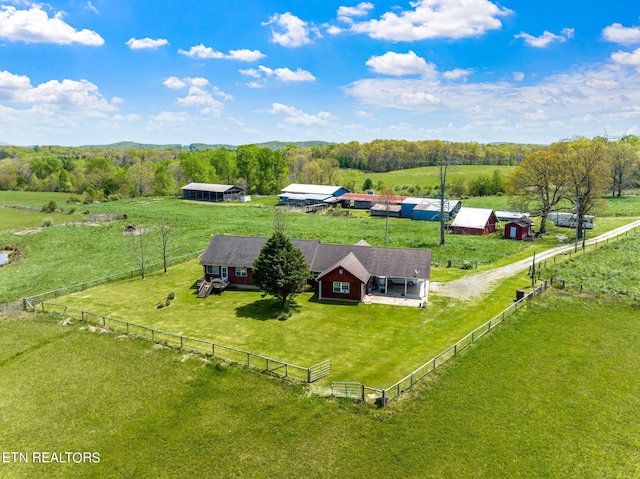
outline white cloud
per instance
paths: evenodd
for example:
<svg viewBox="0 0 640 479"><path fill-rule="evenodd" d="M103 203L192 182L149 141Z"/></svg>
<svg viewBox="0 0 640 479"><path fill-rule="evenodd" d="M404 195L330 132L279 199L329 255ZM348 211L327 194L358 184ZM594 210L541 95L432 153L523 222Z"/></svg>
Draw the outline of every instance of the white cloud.
<svg viewBox="0 0 640 479"><path fill-rule="evenodd" d="M298 81L315 81L315 77L309 72L298 68L295 72L287 68L280 68L272 69L261 65L257 68L266 75L270 77L273 76L280 80L285 82Z"/></svg>
<svg viewBox="0 0 640 479"><path fill-rule="evenodd" d="M258 60L267 56L258 50L241 49L239 50L230 50L229 54L224 58L227 58L242 61L250 62Z"/></svg>
<svg viewBox="0 0 640 479"><path fill-rule="evenodd" d="M278 68L274 69L261 65L256 69L252 69L238 70L241 74L258 79L262 79L272 77L283 82L294 82L315 81L315 77L309 72L298 68L295 72L288 68ZM261 88L265 84L257 81L253 81L247 84L250 88Z"/></svg>
<svg viewBox="0 0 640 479"><path fill-rule="evenodd" d="M202 44L196 46L192 46L189 50L178 49L178 53L192 58L211 59L227 59L250 62L263 58L266 56L258 50L247 50L249 49L232 50L227 54L217 51L210 47L206 47Z"/></svg>
<svg viewBox="0 0 640 479"><path fill-rule="evenodd" d="M353 23L353 17L359 17L367 15L374 7L373 3L367 2L362 2L354 7L350 7L342 6L338 8L337 14L338 20L342 21L346 23Z"/></svg>
<svg viewBox="0 0 640 479"><path fill-rule="evenodd" d="M636 66L636 67L640 68L640 47L634 51L630 53L621 51L616 52L611 55L612 60L616 63L624 65Z"/></svg>
<svg viewBox="0 0 640 479"><path fill-rule="evenodd" d="M361 118L372 121L376 120L376 119L375 115L370 112L364 111L362 110L358 110L354 112L354 115L360 118Z"/></svg>
<svg viewBox="0 0 640 479"><path fill-rule="evenodd" d="M253 69L242 69L238 70L239 72L240 73L246 76L250 76L255 78L259 78L262 76L260 71L252 68Z"/></svg>
<svg viewBox="0 0 640 479"><path fill-rule="evenodd" d="M505 7L500 7L488 0L418 0L410 4L414 8L400 13L386 12L380 19L353 23L351 30L355 32L367 34L372 38L396 41L414 41L437 38L446 38L457 39L482 35L488 31L500 29L502 24L498 17L508 16L513 12Z"/></svg>
<svg viewBox="0 0 640 479"><path fill-rule="evenodd" d="M525 73L523 72L513 72L512 76L513 76L514 81L519 82L523 81L525 77Z"/></svg>
<svg viewBox="0 0 640 479"><path fill-rule="evenodd" d="M413 51L409 51L408 53L404 54L392 52L388 52L381 56L373 56L369 58L365 64L377 73L396 76L413 75L417 74L425 78L433 78L437 75L435 65L426 62L423 58L416 55Z"/></svg>
<svg viewBox="0 0 640 479"><path fill-rule="evenodd" d="M127 41L126 44L129 48L133 50L144 49L155 49L169 44L168 40L164 39L152 39L147 37L142 39L138 39L132 38Z"/></svg>
<svg viewBox="0 0 640 479"><path fill-rule="evenodd" d="M487 141L495 141L501 137L519 141L545 141L553 141L576 134L600 134L603 126L624 130L640 123L640 91L637 87L637 74L633 68L624 68L609 64L575 70L569 73L550 76L533 85L523 85L513 82L458 83L453 84L430 81L425 79L366 79L354 82L344 87L344 91L362 105L383 110L386 119L399 118L394 111L426 114L423 126L436 137L450 137L454 135L466 141L480 137ZM443 131L439 125L454 124ZM630 66L637 65L629 59Z"/></svg>
<svg viewBox="0 0 640 479"><path fill-rule="evenodd" d="M337 35L343 32L344 31L342 28L335 26L331 25L327 27L327 33L330 35Z"/></svg>
<svg viewBox="0 0 640 479"><path fill-rule="evenodd" d="M171 89L180 89L189 87L187 96L176 100L178 105L186 107L200 107L200 112L204 115L210 115L214 117L220 117L225 105L214 97L218 97L226 101L233 99L233 96L222 91L218 87L214 86L208 90L207 88L210 84L206 78L198 77L192 77L180 78L173 76L162 82L165 86Z"/></svg>
<svg viewBox="0 0 640 479"><path fill-rule="evenodd" d="M626 45L640 42L640 27L624 27L619 23L615 23L604 28L602 32L604 38L608 41Z"/></svg>
<svg viewBox="0 0 640 479"><path fill-rule="evenodd" d="M31 83L29 77L22 75L15 75L7 71L0 71L0 92L4 89L9 90L14 90L21 89L23 90L31 88Z"/></svg>
<svg viewBox="0 0 640 479"><path fill-rule="evenodd" d="M189 91L186 97L177 99L177 103L182 106L191 107L201 107L200 112L205 115L211 115L215 117L220 117L224 107L222 102L215 99L211 93L200 87L193 86L189 88Z"/></svg>
<svg viewBox="0 0 640 479"><path fill-rule="evenodd" d="M444 78L450 80L456 80L462 78L466 80L466 78L474 71L471 69L462 69L456 68L456 69L444 72L443 75Z"/></svg>
<svg viewBox="0 0 640 479"><path fill-rule="evenodd" d="M64 12L58 12L51 18L40 6L34 4L27 10L18 10L14 7L4 5L0 7L0 37L13 41L20 41L28 43L38 43L71 44L75 43L93 46L100 46L104 44L104 39L97 33L87 29L77 30L63 21Z"/></svg>
<svg viewBox="0 0 640 479"><path fill-rule="evenodd" d="M314 29L306 22L288 12L282 14L278 13L274 14L268 21L261 25L272 25L271 34L271 42L289 48L302 46L311 42L310 35L312 31L318 35L318 31Z"/></svg>
<svg viewBox="0 0 640 479"><path fill-rule="evenodd" d="M608 90L613 91L621 86L619 82L614 80L598 79L591 79L585 82L586 86L599 90Z"/></svg>
<svg viewBox="0 0 640 479"><path fill-rule="evenodd" d="M538 37L533 36L527 33L523 32L514 36L514 38L522 38L527 45L538 48L544 48L555 42L563 43L568 39L573 37L574 33L574 29L564 28L561 33L561 35L554 34L548 31L544 31L542 35Z"/></svg>
<svg viewBox="0 0 640 479"><path fill-rule="evenodd" d="M185 87L186 83L174 76L172 76L163 82L165 86L171 89L181 89Z"/></svg>
<svg viewBox="0 0 640 479"><path fill-rule="evenodd" d="M267 112L277 115L283 115L285 118L285 123L302 126L326 126L332 121L337 120L337 117L328 112L320 112L316 115L311 115L293 107L278 103L273 103L271 109Z"/></svg>
<svg viewBox="0 0 640 479"><path fill-rule="evenodd" d="M85 9L91 11L96 14L99 15L100 13L97 8L93 5L91 1L88 1L86 4Z"/></svg>

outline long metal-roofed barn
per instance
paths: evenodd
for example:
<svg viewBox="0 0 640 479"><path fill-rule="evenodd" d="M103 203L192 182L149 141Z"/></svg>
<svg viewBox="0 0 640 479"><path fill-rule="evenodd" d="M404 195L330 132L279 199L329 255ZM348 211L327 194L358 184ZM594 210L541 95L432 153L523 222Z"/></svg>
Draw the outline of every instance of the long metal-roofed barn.
<svg viewBox="0 0 640 479"><path fill-rule="evenodd" d="M349 190L341 186L302 184L293 183L282 189L280 194L278 195L280 203L291 206L308 206L320 204L334 204L338 202L337 198L342 195L349 192Z"/></svg>
<svg viewBox="0 0 640 479"><path fill-rule="evenodd" d="M406 218L411 218L415 220L440 221L440 199L413 197L407 197L402 202L401 217ZM444 199L444 205L445 221L448 221L456 216L463 204L457 200L452 200Z"/></svg>
<svg viewBox="0 0 640 479"><path fill-rule="evenodd" d="M205 201L212 201L216 202L238 200L244 195L244 190L238 186L221 184L197 183L190 183L182 188L182 199Z"/></svg>

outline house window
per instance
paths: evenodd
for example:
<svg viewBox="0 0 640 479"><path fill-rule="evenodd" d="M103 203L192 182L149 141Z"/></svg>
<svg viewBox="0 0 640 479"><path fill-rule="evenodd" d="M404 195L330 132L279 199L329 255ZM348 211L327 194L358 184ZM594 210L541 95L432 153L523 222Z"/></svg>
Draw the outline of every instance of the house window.
<svg viewBox="0 0 640 479"><path fill-rule="evenodd" d="M350 291L350 283L346 282L333 282L333 292L335 293L348 294Z"/></svg>
<svg viewBox="0 0 640 479"><path fill-rule="evenodd" d="M205 269L206 274L214 275L218 275L219 273L219 266L215 266L207 265L206 264Z"/></svg>
<svg viewBox="0 0 640 479"><path fill-rule="evenodd" d="M241 277L247 277L247 268L245 267L236 267L235 272L236 276Z"/></svg>

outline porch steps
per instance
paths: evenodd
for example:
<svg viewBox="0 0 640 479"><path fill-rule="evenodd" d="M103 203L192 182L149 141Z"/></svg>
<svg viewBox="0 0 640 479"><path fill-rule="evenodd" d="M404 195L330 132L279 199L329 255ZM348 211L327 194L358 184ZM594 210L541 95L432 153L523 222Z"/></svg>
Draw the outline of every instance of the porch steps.
<svg viewBox="0 0 640 479"><path fill-rule="evenodd" d="M198 297L201 298L205 298L209 296L213 290L213 282L208 281L204 280L206 281L203 281L199 288L198 293Z"/></svg>

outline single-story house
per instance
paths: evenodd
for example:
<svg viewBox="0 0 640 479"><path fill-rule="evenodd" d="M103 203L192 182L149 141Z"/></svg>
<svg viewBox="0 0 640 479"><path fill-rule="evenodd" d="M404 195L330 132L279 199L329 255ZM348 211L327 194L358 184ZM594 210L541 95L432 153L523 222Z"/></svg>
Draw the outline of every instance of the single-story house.
<svg viewBox="0 0 640 479"><path fill-rule="evenodd" d="M505 226L504 231L504 237L510 239L522 240L529 236L533 235L532 228L533 224L532 220L527 217L523 217L509 221Z"/></svg>
<svg viewBox="0 0 640 479"><path fill-rule="evenodd" d="M439 221L440 209L440 199L429 198L407 197L402 202L401 218L410 218L424 220ZM447 213L447 221L451 218L455 217L462 205L460 201L454 200L445 200L445 213ZM419 205L420 207L418 217L414 217L414 211Z"/></svg>
<svg viewBox="0 0 640 479"><path fill-rule="evenodd" d="M183 199L207 201L216 201L214 202L225 201L238 200L243 197L244 193L243 189L239 187L231 185L200 183L191 183L181 188Z"/></svg>
<svg viewBox="0 0 640 479"><path fill-rule="evenodd" d="M281 204L285 204L295 206L307 206L322 203L335 203L337 198L346 193L349 193L349 190L340 186L314 185L310 184L294 184L289 185L281 190L281 194L278 195Z"/></svg>
<svg viewBox="0 0 640 479"><path fill-rule="evenodd" d="M387 217L385 216L394 217L400 217L401 213L401 204L388 204L377 203L370 207L370 212L371 216L378 216Z"/></svg>
<svg viewBox="0 0 640 479"><path fill-rule="evenodd" d="M338 200L344 208L365 209L371 209L375 204L388 202L389 204L400 205L405 197L403 196L391 196L383 197L383 195L369 194L363 194L347 193L340 196Z"/></svg>
<svg viewBox="0 0 640 479"><path fill-rule="evenodd" d="M317 290L319 299L329 299L353 301L363 301L366 295L376 290L379 294L390 295L391 286L400 296L409 296L408 292L413 291L425 304L427 299L431 260L431 250L421 249L376 247L360 242L356 245L326 244L316 240L299 240L295 239L291 242L301 250L310 268L311 274L310 285ZM268 239L261 237L214 235L200 262L203 267L205 282L222 279L233 285L241 287L255 287L252 278L253 263Z"/></svg>
<svg viewBox="0 0 640 479"><path fill-rule="evenodd" d="M494 211L491 209L480 208L462 207L451 225L451 229L454 234L486 235L496 231L497 218Z"/></svg>

